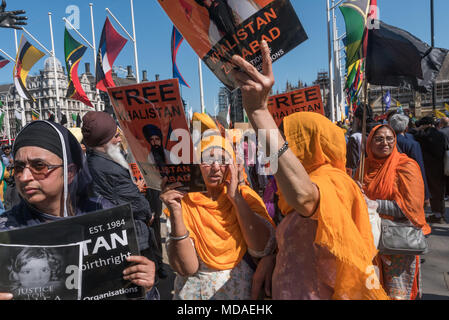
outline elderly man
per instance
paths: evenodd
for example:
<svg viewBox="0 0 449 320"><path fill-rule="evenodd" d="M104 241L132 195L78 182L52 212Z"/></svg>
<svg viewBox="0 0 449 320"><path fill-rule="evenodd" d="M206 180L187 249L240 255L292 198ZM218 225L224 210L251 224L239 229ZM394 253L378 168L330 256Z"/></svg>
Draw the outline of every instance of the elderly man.
<svg viewBox="0 0 449 320"><path fill-rule="evenodd" d="M427 182L424 163L423 156L420 144L417 142L412 134L406 132L410 121L408 117L404 115L400 114L394 114L389 120L389 124L394 130L397 136L397 146L399 147L399 151L406 154L417 162L420 167L425 187L425 198L426 200L430 199L430 194Z"/></svg>
<svg viewBox="0 0 449 320"><path fill-rule="evenodd" d="M115 121L108 113L102 112L90 111L82 119L83 123L82 130L83 136L83 140L87 148L87 161L89 169L93 178L93 194L103 197L116 205L131 203L136 225L137 231L144 236L139 238L139 245L142 250L149 248L149 230L148 226L152 219L152 211L148 202L140 192L133 180L128 163L120 150L120 134L117 129L117 125Z"/></svg>
<svg viewBox="0 0 449 320"><path fill-rule="evenodd" d="M21 228L59 220L69 217L112 207L112 204L104 199L90 197L87 191L92 179L86 167L80 146L73 135L65 128L57 124L44 121L34 121L26 126L17 136L13 148L15 174L14 178L21 197L20 203L2 215L0 219L0 230ZM143 256L132 256L127 261L137 263L138 268L131 267L124 270L124 277L148 290L154 285L155 264ZM12 293L0 293L0 300L8 300L13 298Z"/></svg>

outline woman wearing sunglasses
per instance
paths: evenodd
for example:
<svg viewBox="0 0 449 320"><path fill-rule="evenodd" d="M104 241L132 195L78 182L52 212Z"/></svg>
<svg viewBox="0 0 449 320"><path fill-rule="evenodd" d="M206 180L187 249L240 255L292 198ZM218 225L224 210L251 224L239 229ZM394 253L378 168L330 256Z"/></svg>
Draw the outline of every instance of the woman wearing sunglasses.
<svg viewBox="0 0 449 320"><path fill-rule="evenodd" d="M113 207L111 203L102 198L90 198L88 192L92 180L80 145L76 139L67 129L56 123L45 121L33 121L24 128L17 136L13 147L14 165L14 175L16 186L21 198L20 203L2 215L0 219L0 231L11 229L22 228L63 219L68 217ZM141 256L132 256L128 261L136 262L140 272L128 269L124 270L132 282L142 286L149 290L154 285L154 264L145 257ZM14 297L9 293L0 293L0 300L8 300Z"/></svg>
<svg viewBox="0 0 449 320"><path fill-rule="evenodd" d="M262 200L243 180L239 181L234 152L229 142L218 134L203 138L200 144L202 157L201 170L208 192L186 194L175 189L176 185L163 185L161 197L169 211L171 230L168 243L168 252L170 265L177 274L174 286L174 299L191 300L236 300L251 299L252 278L255 268L253 257L257 259L272 254L276 247L275 240L274 224L269 216Z"/></svg>

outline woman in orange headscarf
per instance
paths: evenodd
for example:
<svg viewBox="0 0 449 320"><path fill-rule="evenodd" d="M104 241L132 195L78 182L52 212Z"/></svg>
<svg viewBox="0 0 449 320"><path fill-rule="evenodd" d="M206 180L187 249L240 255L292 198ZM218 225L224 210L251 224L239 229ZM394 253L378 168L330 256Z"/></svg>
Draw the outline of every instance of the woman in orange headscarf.
<svg viewBox="0 0 449 320"><path fill-rule="evenodd" d="M418 164L406 155L399 152L396 147L396 135L393 129L387 125L378 125L370 134L367 141L367 155L364 176L364 192L369 199L375 200L378 204L378 211L382 218L391 219L407 219L414 225L422 229L425 235L429 234L431 230L425 219L424 206L424 185ZM399 300L413 300L421 295L420 256L392 255L381 255L381 261L384 287L391 298Z"/></svg>
<svg viewBox="0 0 449 320"><path fill-rule="evenodd" d="M276 235L278 247L273 277L270 273L273 259L265 258L259 264L256 272L253 297L257 296L257 290L263 278L267 282L272 281L272 299L388 299L377 278L373 264L377 251L375 247L366 202L356 183L345 173L346 151L343 131L321 115L307 112L296 113L284 119L284 136L280 133L268 108L268 99L274 80L270 55L270 50L266 41L262 41L260 46L263 58L262 73L240 57L234 56L232 61L241 71L233 71L242 91L244 107L254 129L260 134L260 130L266 130L267 143L271 150L278 150L273 156L269 167L276 171L275 177L281 191L280 208L286 216L277 228Z"/></svg>
<svg viewBox="0 0 449 320"><path fill-rule="evenodd" d="M260 258L272 254L276 248L274 226L260 197L242 181L238 181L238 176L233 149L229 142L219 134L203 138L201 142L201 151L202 157L201 170L208 192L186 194L175 189L176 185L163 187L161 198L169 210L171 230L168 246L169 263L177 273L174 286L174 299L199 300L219 299L236 300L250 298L252 277L255 267L253 258Z"/></svg>

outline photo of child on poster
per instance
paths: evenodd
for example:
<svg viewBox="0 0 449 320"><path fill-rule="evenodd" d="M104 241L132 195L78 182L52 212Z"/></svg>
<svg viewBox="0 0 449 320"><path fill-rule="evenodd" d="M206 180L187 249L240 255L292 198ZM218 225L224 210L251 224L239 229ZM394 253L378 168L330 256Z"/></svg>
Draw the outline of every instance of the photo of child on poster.
<svg viewBox="0 0 449 320"><path fill-rule="evenodd" d="M231 62L232 55L239 55L252 64L260 71L262 63L260 41L266 40L271 50L271 57L273 62L279 59L308 38L306 33L289 0L158 0L160 4L178 30L198 55L217 77L231 90L238 87L231 71L236 67Z"/></svg>
<svg viewBox="0 0 449 320"><path fill-rule="evenodd" d="M65 270L76 267L79 271L82 264L81 244L71 244L73 245L44 247L40 246L24 246L0 245L0 258L3 262L0 268L0 287L1 292L9 292L13 294L15 300L78 300L81 296L80 288L81 284L81 273L77 273L78 279L74 279L72 274L70 274L71 280L66 279L69 277Z"/></svg>
<svg viewBox="0 0 449 320"><path fill-rule="evenodd" d="M107 88L117 118L122 129L137 165L144 178L146 184L150 189L160 190L163 179L168 179L167 183L171 184L179 182L183 186L179 188L191 193L206 190L199 166L194 160L193 145L192 140L180 94L178 79L165 80L121 87Z"/></svg>

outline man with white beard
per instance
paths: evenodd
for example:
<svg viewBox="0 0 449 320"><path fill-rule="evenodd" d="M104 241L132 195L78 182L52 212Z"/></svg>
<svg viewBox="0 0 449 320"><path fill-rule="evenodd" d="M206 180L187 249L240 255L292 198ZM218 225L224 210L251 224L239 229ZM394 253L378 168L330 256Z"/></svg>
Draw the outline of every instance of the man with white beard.
<svg viewBox="0 0 449 320"><path fill-rule="evenodd" d="M139 237L139 246L141 250L150 248L150 235L149 226L153 218L153 213L148 202L133 181L132 174L129 166L120 149L120 144L121 140L115 120L108 114L104 112L90 111L82 119L83 123L82 127L83 139L87 147L87 161L90 172L93 178L93 193L97 196L101 196L105 198L115 205L131 204L138 234L143 234L147 237ZM154 255L150 259L154 261Z"/></svg>

